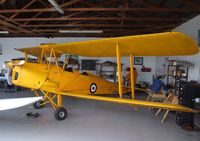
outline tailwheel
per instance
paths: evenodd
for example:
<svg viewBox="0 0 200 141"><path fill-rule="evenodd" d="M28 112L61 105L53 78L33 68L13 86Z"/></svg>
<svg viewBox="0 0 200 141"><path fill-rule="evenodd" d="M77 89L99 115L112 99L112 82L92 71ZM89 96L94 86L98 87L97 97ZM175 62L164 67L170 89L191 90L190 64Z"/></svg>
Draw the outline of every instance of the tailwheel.
<svg viewBox="0 0 200 141"><path fill-rule="evenodd" d="M34 108L37 109L41 109L43 106L44 108L43 101L37 101L39 102L35 102L33 105Z"/></svg>
<svg viewBox="0 0 200 141"><path fill-rule="evenodd" d="M55 118L58 120L62 120L66 119L67 115L67 110L63 107L58 107L55 111Z"/></svg>

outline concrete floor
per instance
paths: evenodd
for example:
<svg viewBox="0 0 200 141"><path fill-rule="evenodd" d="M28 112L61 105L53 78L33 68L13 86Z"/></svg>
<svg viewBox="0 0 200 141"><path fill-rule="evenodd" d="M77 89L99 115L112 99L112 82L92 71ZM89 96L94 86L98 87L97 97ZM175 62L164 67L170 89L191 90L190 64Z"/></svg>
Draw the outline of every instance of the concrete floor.
<svg viewBox="0 0 200 141"><path fill-rule="evenodd" d="M138 107L138 110L134 110L130 105L124 105L108 103L91 101L78 99L65 97L64 100L64 105L68 111L68 118L63 121L59 121L55 120L53 115L54 113L51 107L48 105L42 109L38 110L33 109L32 106L27 106L22 108L6 111L0 111L0 141L21 141L25 140L32 141L42 141L46 140L51 141L73 141L132 141L134 140L141 141L199 141L200 137L200 132L191 132L185 131L181 128L175 123L175 115L171 114L168 116L167 120L163 125L160 121L161 117L155 117L152 112L145 108ZM11 97L22 97L25 95L31 96L30 92L24 91L16 93L7 93L1 92L0 98ZM27 112L36 112L36 111L40 113L40 117L36 119L27 118L26 115Z"/></svg>

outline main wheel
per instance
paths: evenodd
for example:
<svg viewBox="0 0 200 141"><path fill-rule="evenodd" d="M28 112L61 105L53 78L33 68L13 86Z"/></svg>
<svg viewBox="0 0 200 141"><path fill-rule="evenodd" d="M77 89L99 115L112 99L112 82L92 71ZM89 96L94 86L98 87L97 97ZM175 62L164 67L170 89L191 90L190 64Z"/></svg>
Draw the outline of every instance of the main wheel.
<svg viewBox="0 0 200 141"><path fill-rule="evenodd" d="M55 112L55 118L58 120L62 120L66 119L67 115L67 111L64 107L60 107L56 109Z"/></svg>
<svg viewBox="0 0 200 141"><path fill-rule="evenodd" d="M40 109L45 105L41 105L43 104L43 101L38 101L37 103L36 101L33 105L34 108L36 109Z"/></svg>

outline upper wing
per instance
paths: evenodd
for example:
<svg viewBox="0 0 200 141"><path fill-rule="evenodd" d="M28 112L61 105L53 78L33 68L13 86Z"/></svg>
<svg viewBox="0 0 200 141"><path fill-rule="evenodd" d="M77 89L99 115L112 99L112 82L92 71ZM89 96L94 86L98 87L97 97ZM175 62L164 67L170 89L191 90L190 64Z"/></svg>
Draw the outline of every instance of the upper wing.
<svg viewBox="0 0 200 141"><path fill-rule="evenodd" d="M134 105L150 107L158 108L167 109L175 111L189 112L193 113L197 113L200 112L187 107L175 104L171 104L156 102L152 102L139 100L135 100L119 98L115 98L99 96L88 95L80 94L71 93L63 92L59 92L61 93L57 93L59 94L67 96L75 97L80 98L93 100L104 101L118 103Z"/></svg>
<svg viewBox="0 0 200 141"><path fill-rule="evenodd" d="M17 49L20 51L25 52L25 51L30 54L35 56L39 56L41 52L41 48L47 48L45 49L54 48L57 53L64 54L64 53L80 55L80 56L97 57L112 57L116 56L116 44L118 44L120 49L120 52L121 56L129 56L131 52L134 56L170 56L185 55L189 55L197 53L199 50L197 44L191 38L186 35L182 33L176 32L165 32L167 33L150 34L133 36L129 36L113 38L108 38L95 40L91 40L78 42L65 43L61 44L50 45L40 46L35 48L31 48Z"/></svg>
<svg viewBox="0 0 200 141"><path fill-rule="evenodd" d="M36 46L36 47L27 48L23 48L17 49L17 48L15 49L21 52L29 54L35 56L41 56L42 48L40 46Z"/></svg>
<svg viewBox="0 0 200 141"><path fill-rule="evenodd" d="M38 46L29 48L23 48L17 49L17 48L15 49L21 52L29 54L35 56L40 57L42 52L42 49L45 49L45 53L47 57L48 56L49 58L50 54L50 48L54 46L51 45L42 45ZM62 53L58 52L56 52L56 56L59 57L60 57Z"/></svg>

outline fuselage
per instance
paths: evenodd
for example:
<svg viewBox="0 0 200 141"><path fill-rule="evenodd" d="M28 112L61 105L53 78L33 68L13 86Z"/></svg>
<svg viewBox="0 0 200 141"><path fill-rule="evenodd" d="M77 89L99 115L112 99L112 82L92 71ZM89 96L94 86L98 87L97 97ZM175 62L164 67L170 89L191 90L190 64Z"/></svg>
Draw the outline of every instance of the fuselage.
<svg viewBox="0 0 200 141"><path fill-rule="evenodd" d="M81 73L79 71L70 69L69 68L63 71L63 68L53 64L51 64L49 68L48 64L31 63L27 62L22 65L15 66L13 69L12 74L12 83L15 85L24 87L32 89L39 89L50 92L54 93L59 92L66 92L84 94L112 94L117 92L117 85L101 78L97 76L87 72Z"/></svg>

